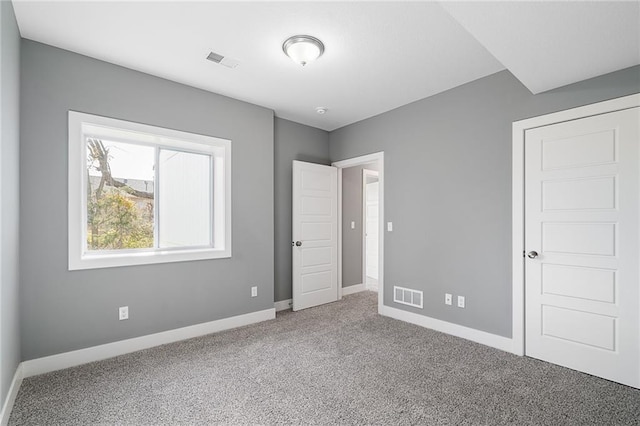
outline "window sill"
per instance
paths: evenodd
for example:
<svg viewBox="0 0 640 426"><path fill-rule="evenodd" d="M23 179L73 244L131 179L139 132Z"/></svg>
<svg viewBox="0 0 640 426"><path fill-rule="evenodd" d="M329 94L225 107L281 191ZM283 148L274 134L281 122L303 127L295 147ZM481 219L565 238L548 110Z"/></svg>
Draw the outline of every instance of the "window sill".
<svg viewBox="0 0 640 426"><path fill-rule="evenodd" d="M131 253L114 253L86 254L69 260L69 271L91 269L143 265L190 261L231 258L231 249L215 249L207 248L205 249L195 249L147 252Z"/></svg>

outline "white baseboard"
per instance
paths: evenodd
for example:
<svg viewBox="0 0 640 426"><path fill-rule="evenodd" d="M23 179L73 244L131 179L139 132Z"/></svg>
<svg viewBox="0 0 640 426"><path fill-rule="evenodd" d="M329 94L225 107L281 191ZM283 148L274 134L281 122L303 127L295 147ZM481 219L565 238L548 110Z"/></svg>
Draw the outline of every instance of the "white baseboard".
<svg viewBox="0 0 640 426"><path fill-rule="evenodd" d="M7 426L11 412L23 379L23 366L21 362L18 366L16 370L5 400L2 406L2 410L0 412L0 426Z"/></svg>
<svg viewBox="0 0 640 426"><path fill-rule="evenodd" d="M213 333L269 320L275 318L275 308L264 310L213 321L148 335L87 348L49 356L22 362L24 377L28 377L105 359L157 346Z"/></svg>
<svg viewBox="0 0 640 426"><path fill-rule="evenodd" d="M367 290L371 291L378 292L378 286L379 280L368 276L367 275L365 285Z"/></svg>
<svg viewBox="0 0 640 426"><path fill-rule="evenodd" d="M513 348L512 339L486 332L455 324L410 312L384 305L380 307L379 312L382 315L445 333L472 341L508 352L513 353Z"/></svg>
<svg viewBox="0 0 640 426"><path fill-rule="evenodd" d="M276 312L281 312L279 311L287 310L292 308L292 299L288 299L280 301L274 303L274 307Z"/></svg>
<svg viewBox="0 0 640 426"><path fill-rule="evenodd" d="M343 296L367 290L365 284L355 284L357 285L346 286L348 287L343 287L342 292Z"/></svg>

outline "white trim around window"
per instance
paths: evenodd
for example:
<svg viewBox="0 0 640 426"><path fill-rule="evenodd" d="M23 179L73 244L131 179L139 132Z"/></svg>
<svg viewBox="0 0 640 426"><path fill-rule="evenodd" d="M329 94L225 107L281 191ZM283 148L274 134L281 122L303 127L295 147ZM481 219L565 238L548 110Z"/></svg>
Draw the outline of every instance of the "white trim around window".
<svg viewBox="0 0 640 426"><path fill-rule="evenodd" d="M68 270L77 270L211 259L231 258L231 141L224 139L163 128L72 111L69 111L68 176ZM211 157L211 213L210 226L212 233L209 246L119 250L91 251L87 249L87 137L100 138L116 141L122 141L174 150L207 155Z"/></svg>

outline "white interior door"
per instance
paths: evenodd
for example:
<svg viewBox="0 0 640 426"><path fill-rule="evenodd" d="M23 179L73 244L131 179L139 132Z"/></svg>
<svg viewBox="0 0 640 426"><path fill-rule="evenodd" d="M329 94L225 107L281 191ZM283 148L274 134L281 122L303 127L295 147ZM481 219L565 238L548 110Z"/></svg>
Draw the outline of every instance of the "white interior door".
<svg viewBox="0 0 640 426"><path fill-rule="evenodd" d="M636 387L640 387L640 322L638 313L640 306L639 276L640 202L640 161L639 144L640 108L619 111L542 127L525 131L525 247L528 254L525 264L526 332L526 355Z"/></svg>
<svg viewBox="0 0 640 426"><path fill-rule="evenodd" d="M365 238L366 278L371 278L378 281L378 233L379 223L378 219L379 205L378 197L379 183L375 182L365 184Z"/></svg>
<svg viewBox="0 0 640 426"><path fill-rule="evenodd" d="M338 238L337 189L337 168L293 160L293 194L292 229L293 241L292 245L293 255L293 310L295 311L338 300L337 270L337 242Z"/></svg>

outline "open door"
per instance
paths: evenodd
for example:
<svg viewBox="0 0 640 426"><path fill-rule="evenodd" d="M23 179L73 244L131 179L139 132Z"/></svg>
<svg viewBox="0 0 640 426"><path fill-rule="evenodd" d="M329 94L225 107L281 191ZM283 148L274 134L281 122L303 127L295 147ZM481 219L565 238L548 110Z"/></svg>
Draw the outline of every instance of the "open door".
<svg viewBox="0 0 640 426"><path fill-rule="evenodd" d="M338 231L337 168L328 166L298 161L293 161L292 240L293 310L295 311L335 301L338 299L337 252Z"/></svg>
<svg viewBox="0 0 640 426"><path fill-rule="evenodd" d="M364 234L364 273L363 280L368 290L378 291L378 271L379 249L379 189L378 172L373 170L363 169L363 212Z"/></svg>

